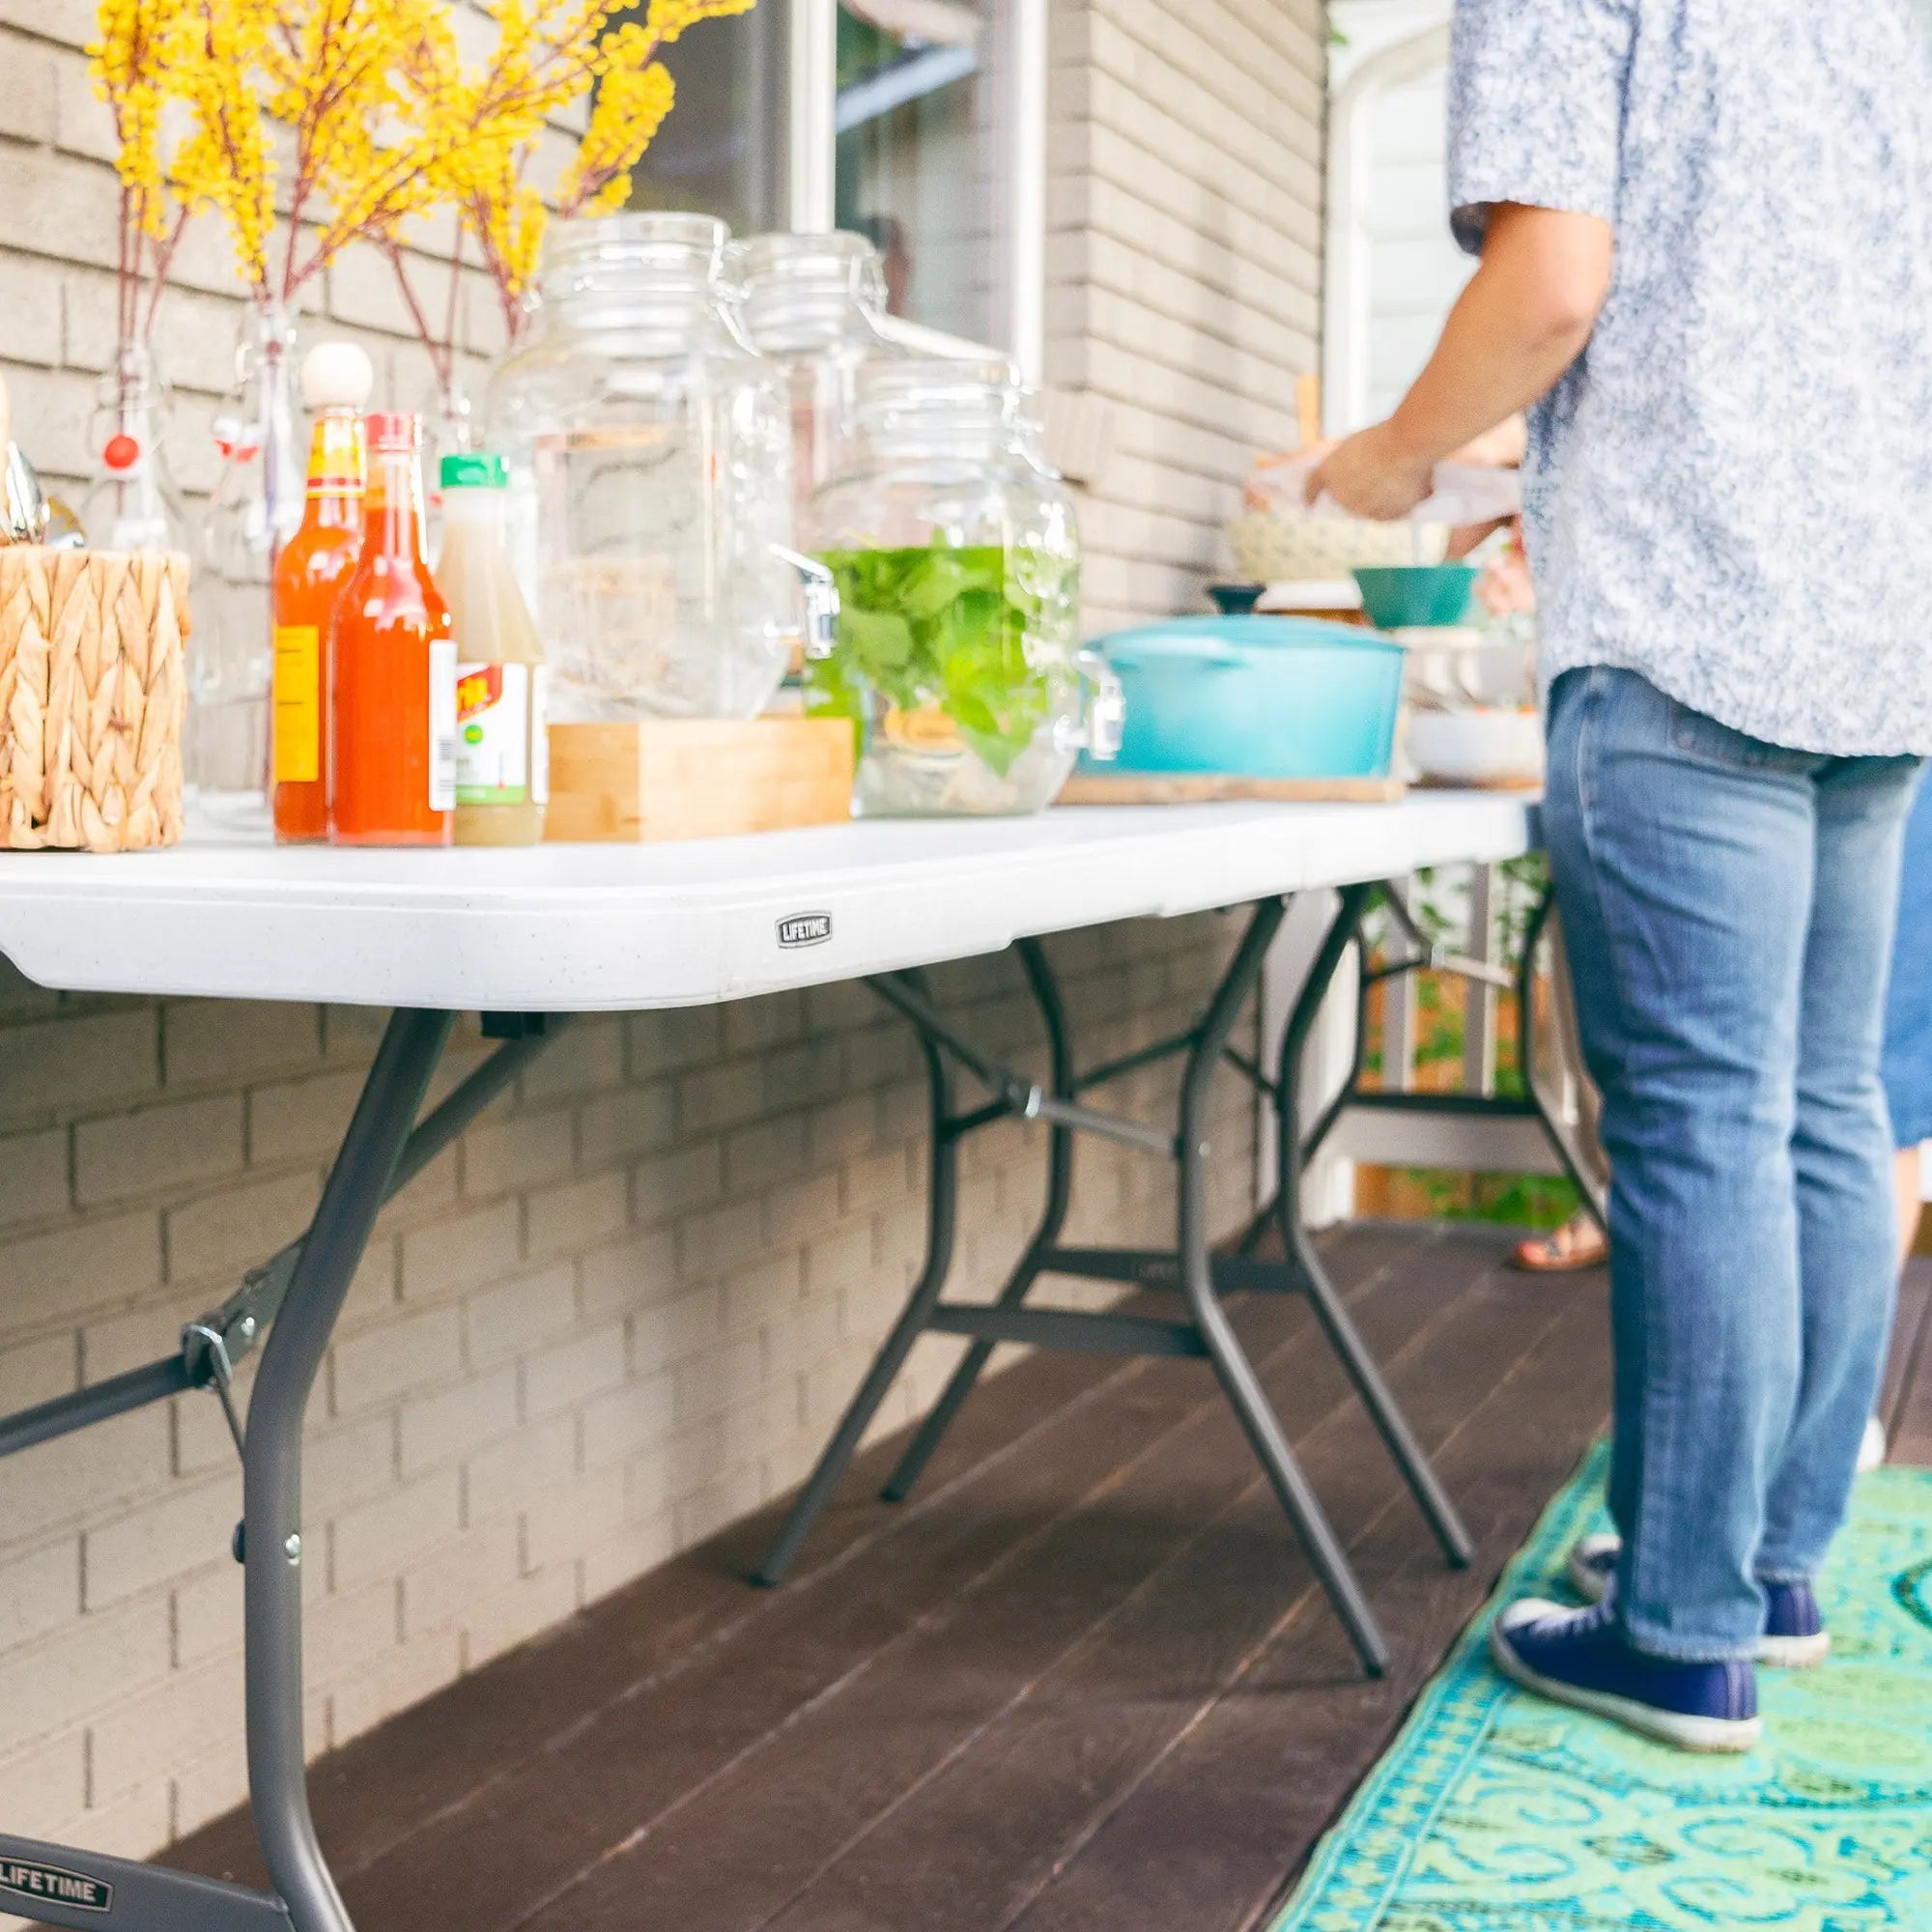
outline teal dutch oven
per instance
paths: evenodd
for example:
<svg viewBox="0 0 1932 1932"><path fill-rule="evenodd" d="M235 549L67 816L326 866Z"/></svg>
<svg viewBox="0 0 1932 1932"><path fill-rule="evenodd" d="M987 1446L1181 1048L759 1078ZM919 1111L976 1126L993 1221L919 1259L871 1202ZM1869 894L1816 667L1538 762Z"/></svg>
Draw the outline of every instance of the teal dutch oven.
<svg viewBox="0 0 1932 1932"><path fill-rule="evenodd" d="M1387 776L1392 759L1406 656L1404 648L1374 631L1314 619L1224 615L1180 618L1114 634L1096 644L1123 686L1124 733L1117 761L1091 769L1113 774L1201 774L1267 779L1378 778Z"/></svg>

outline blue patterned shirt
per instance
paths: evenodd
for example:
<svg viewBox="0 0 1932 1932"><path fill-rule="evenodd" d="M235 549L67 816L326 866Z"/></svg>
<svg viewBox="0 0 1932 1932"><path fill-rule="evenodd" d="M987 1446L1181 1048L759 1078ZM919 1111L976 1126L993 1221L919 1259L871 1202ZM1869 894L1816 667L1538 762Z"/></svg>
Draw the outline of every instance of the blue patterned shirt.
<svg viewBox="0 0 1932 1932"><path fill-rule="evenodd" d="M1458 0L1450 82L1450 187L1458 241L1479 251L1490 205L1519 203L1600 215L1615 230L1613 285L1587 350L1533 412L1524 481L1528 545L1538 585L1543 678L1594 663L1623 667L1722 723L1780 745L1833 754L1932 752L1932 61L1917 0Z"/></svg>

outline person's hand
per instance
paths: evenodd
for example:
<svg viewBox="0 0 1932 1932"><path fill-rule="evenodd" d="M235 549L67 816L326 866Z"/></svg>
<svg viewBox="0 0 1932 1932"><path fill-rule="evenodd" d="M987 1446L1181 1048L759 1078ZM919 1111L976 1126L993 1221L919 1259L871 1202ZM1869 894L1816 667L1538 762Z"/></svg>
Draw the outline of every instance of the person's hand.
<svg viewBox="0 0 1932 1932"><path fill-rule="evenodd" d="M1318 465L1306 482L1306 501L1312 505L1325 495L1350 515L1375 521L1400 521L1408 517L1431 493L1435 465L1408 449L1387 421L1345 439Z"/></svg>
<svg viewBox="0 0 1932 1932"><path fill-rule="evenodd" d="M1247 511L1268 513L1279 507L1281 495L1288 487L1287 483L1277 486L1268 481L1270 472L1288 467L1318 463L1337 446L1337 439L1323 439L1294 450L1261 454L1256 457L1243 491L1243 506Z"/></svg>

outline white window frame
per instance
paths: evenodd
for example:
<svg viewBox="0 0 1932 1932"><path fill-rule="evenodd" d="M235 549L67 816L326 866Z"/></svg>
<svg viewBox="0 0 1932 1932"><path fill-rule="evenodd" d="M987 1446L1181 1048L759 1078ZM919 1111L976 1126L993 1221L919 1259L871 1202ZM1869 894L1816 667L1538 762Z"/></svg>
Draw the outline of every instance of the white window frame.
<svg viewBox="0 0 1932 1932"><path fill-rule="evenodd" d="M1002 50L997 116L1006 135L996 184L1003 249L995 267L996 344L979 343L896 319L891 325L894 337L932 355L1009 357L1027 384L1040 383L1044 365L1047 147L1048 0L998 0L993 20ZM788 58L788 224L796 232L823 232L834 226L836 215L836 129L838 0L790 0Z"/></svg>

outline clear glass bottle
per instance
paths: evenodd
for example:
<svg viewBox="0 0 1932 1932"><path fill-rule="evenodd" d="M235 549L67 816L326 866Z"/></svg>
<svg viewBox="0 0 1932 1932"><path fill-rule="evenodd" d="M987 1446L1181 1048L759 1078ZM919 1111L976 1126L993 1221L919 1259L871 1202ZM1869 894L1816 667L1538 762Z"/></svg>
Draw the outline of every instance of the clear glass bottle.
<svg viewBox="0 0 1932 1932"><path fill-rule="evenodd" d="M287 309L269 305L252 309L237 351L237 382L215 421L221 466L206 523L202 585L190 656L189 768L206 810L222 822L247 824L266 817L270 781L273 577L280 553L299 529L305 508L305 442L299 438L295 392L297 366L294 325Z"/></svg>
<svg viewBox="0 0 1932 1932"><path fill-rule="evenodd" d="M424 529L425 553L433 568L440 563L443 539L442 464L445 457L471 453L478 448L475 402L460 371L452 370L447 380L435 379L424 393L422 409L424 442L425 515Z"/></svg>
<svg viewBox="0 0 1932 1932"><path fill-rule="evenodd" d="M859 373L870 361L903 358L905 351L885 333L885 289L879 257L871 242L854 233L772 233L747 239L733 254L744 328L755 349L785 371L790 396L795 499L801 516L812 493L853 467Z"/></svg>
<svg viewBox="0 0 1932 1932"><path fill-rule="evenodd" d="M497 366L488 388L484 440L511 465L511 547L550 662L552 716L559 721L754 717L781 682L798 627L796 577L778 552L792 539L790 431L782 373L753 354L727 308L724 224L700 215L630 213L557 225L546 260L535 339Z"/></svg>
<svg viewBox="0 0 1932 1932"><path fill-rule="evenodd" d="M1064 486L1030 461L1013 430L1016 403L1011 372L1003 365L913 358L868 365L859 376L860 468L814 495L806 546L833 570L841 604L833 654L806 668L808 710L852 718L862 733L857 801L865 814L1027 813L1052 802L1089 735L1084 687L1094 669L1077 647L1079 546L1072 499Z"/></svg>
<svg viewBox="0 0 1932 1932"><path fill-rule="evenodd" d="M118 344L112 367L101 378L89 434L99 466L77 512L91 547L105 551L186 551L188 542L185 514L166 458L164 439L172 398L146 342L128 340Z"/></svg>

